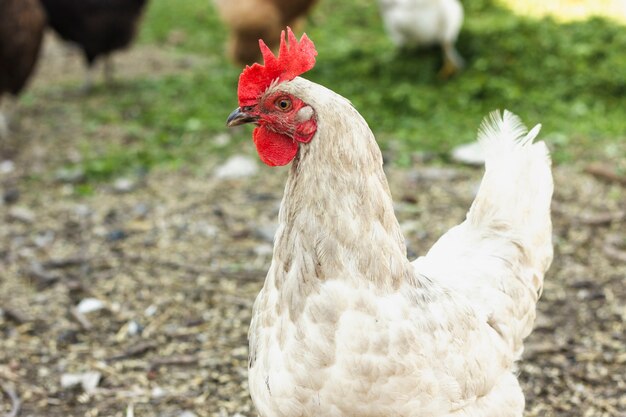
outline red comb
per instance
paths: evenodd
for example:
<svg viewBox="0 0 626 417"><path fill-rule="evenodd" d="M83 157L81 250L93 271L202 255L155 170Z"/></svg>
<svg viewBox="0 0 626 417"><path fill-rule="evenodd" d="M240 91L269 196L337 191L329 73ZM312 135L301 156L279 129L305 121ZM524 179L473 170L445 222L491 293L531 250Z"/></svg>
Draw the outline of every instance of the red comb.
<svg viewBox="0 0 626 417"><path fill-rule="evenodd" d="M258 41L264 61L264 66L256 63L251 66L246 66L239 78L238 95L240 107L252 105L256 102L259 96L275 81L280 82L289 81L313 68L317 52L313 43L304 33L299 42L289 27L287 27L288 44L285 39L285 31L282 31L278 57L276 57L262 39Z"/></svg>

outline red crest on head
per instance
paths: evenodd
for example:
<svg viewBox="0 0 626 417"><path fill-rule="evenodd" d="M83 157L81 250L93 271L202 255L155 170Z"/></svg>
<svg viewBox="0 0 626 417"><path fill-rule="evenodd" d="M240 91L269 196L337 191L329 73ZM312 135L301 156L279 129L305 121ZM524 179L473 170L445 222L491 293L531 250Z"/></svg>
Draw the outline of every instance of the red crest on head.
<svg viewBox="0 0 626 417"><path fill-rule="evenodd" d="M239 78L238 95L240 107L253 105L261 94L275 81L280 82L289 81L314 67L317 52L313 43L304 33L299 42L289 27L287 27L288 44L285 38L285 31L282 31L278 57L276 57L262 39L258 41L264 61L264 66L256 63L251 66L246 66Z"/></svg>

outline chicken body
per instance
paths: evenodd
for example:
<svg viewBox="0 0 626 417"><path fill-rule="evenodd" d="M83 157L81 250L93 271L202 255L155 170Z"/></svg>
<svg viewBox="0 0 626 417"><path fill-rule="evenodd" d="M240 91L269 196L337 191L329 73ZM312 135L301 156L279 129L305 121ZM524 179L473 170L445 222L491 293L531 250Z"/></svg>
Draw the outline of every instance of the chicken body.
<svg viewBox="0 0 626 417"><path fill-rule="evenodd" d="M461 69L464 63L462 58L455 48L455 44L463 23L463 8L459 0L379 0L381 14L387 31L394 44L401 47L413 47L433 45L441 45L444 59L444 65L441 71L441 75L448 76Z"/></svg>
<svg viewBox="0 0 626 417"><path fill-rule="evenodd" d="M270 48L275 48L279 43L281 31L286 26L298 28L300 19L308 13L317 0L214 0L223 20L229 28L228 55L231 60L241 65L251 64L260 58L260 52L258 46L258 40L263 39Z"/></svg>
<svg viewBox="0 0 626 417"><path fill-rule="evenodd" d="M25 86L33 70L38 58L45 25L45 14L37 0L0 0L0 99L6 94L17 96ZM0 111L0 138L8 133L8 123L4 115Z"/></svg>
<svg viewBox="0 0 626 417"><path fill-rule="evenodd" d="M425 256L409 262L383 169L381 153L366 122L346 99L321 86L298 77L291 81L272 85L262 97L284 94L298 98L311 107L300 117L315 117L318 131L310 142L301 145L291 167L279 215L273 259L263 288L256 299L250 331L249 387L256 407L261 417L346 417L350 416L463 417L522 417L525 400L514 372L522 351L522 341L531 331L544 274L552 259L550 208L552 185L549 156L543 143L532 144L538 128L527 134L520 120L509 112L486 121L479 137L487 152L486 174L466 220L445 234Z"/></svg>
<svg viewBox="0 0 626 417"><path fill-rule="evenodd" d="M137 31L138 23L147 0L40 0L46 10L49 26L55 30L62 38L79 46L83 53L88 67L92 67L96 60L103 55L106 59L105 68L107 78L112 78L112 65L108 57L114 51L125 48L131 43ZM89 88L91 84L91 76L89 72L85 87Z"/></svg>

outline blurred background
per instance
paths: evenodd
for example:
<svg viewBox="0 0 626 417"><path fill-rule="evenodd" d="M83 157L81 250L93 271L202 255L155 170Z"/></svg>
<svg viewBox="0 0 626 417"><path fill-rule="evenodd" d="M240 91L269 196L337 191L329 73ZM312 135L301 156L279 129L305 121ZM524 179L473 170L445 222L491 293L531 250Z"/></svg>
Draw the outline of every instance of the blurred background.
<svg viewBox="0 0 626 417"><path fill-rule="evenodd" d="M262 167L251 140L251 129L225 130L226 117L237 105L237 79L242 67L229 60L229 26L210 0L148 0L138 25L137 37L126 50L113 54L111 79L102 76L106 64L97 60L87 89L82 53L47 29L36 66L18 101L10 103L7 132L0 143L0 414L26 416L255 416L247 392L247 333L252 303L268 268L286 169ZM317 1L298 25L317 44L317 66L305 76L350 99L372 128L383 151L398 214L412 255L425 252L444 231L464 218L483 171L457 146L473 142L480 120L491 110L508 108L530 125L543 123L541 136L553 153L555 172L555 261L548 275L536 325L520 368L529 416L626 416L626 285L626 3L622 0L464 0L465 18L455 47L465 60L465 68L451 77L441 78L442 55L439 48L396 48L385 31L378 4L372 0Z"/></svg>

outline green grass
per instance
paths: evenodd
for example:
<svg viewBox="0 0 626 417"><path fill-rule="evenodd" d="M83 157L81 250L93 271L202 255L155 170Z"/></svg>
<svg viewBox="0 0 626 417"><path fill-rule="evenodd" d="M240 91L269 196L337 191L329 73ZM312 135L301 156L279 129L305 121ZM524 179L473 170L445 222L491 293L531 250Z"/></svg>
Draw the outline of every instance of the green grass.
<svg viewBox="0 0 626 417"><path fill-rule="evenodd" d="M478 125L485 114L496 108L507 108L517 113L529 124L543 123L543 139L548 141L557 162L570 162L580 159L626 159L626 26L598 18L563 24L548 18L538 19L519 16L490 0L465 1L466 19L457 47L469 65L462 74L448 81L440 81L436 75L442 60L438 49L413 52L394 50L384 31L374 0L322 1L308 21L307 32L316 44L319 52L317 66L306 77L328 87L350 99L369 123L383 148L394 148L396 161L407 162L411 152L428 151L445 157L453 146L473 140ZM239 70L230 65L223 55L226 32L209 0L187 0L180 2L152 0L142 27L140 43L166 44L173 30L181 36L176 49L208 57L208 63L190 74L130 83L113 91L98 89L98 100L90 100L85 106L85 119L96 128L104 124L116 124L128 133L128 142L94 150L86 140L84 165L88 179L105 179L132 169L146 169L161 164L190 165L202 162L209 154L235 152L234 148L216 144L210 138L223 131L226 117L236 105L236 84ZM250 130L235 135L234 146L250 139Z"/></svg>

